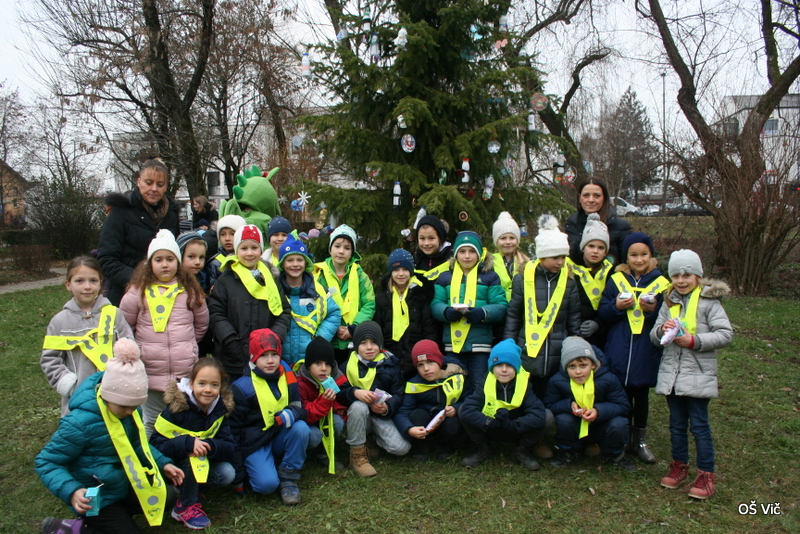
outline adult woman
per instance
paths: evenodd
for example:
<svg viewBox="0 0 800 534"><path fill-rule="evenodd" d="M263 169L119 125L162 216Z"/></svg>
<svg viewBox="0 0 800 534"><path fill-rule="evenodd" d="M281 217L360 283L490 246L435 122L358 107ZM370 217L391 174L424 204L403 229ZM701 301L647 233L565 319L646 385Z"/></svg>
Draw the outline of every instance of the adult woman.
<svg viewBox="0 0 800 534"><path fill-rule="evenodd" d="M160 159L150 159L143 164L134 189L127 195L109 195L106 199L112 209L102 227L97 257L110 284L107 297L113 305L118 306L136 265L146 257L149 244L160 229L170 230L176 237L179 233L179 204L166 195L168 180L168 169Z"/></svg>
<svg viewBox="0 0 800 534"><path fill-rule="evenodd" d="M602 222L607 225L610 239L609 255L613 256L614 264L624 262L625 258L620 258L623 240L631 233L631 226L627 221L617 216L614 208L610 204L610 198L607 187L604 181L595 177L583 180L579 185L577 191L577 212L570 216L565 226L570 246L570 256L575 263L583 264L583 257L579 246L589 213L598 213Z"/></svg>
<svg viewBox="0 0 800 534"><path fill-rule="evenodd" d="M192 215L192 228L195 228L201 219L205 219L211 225L220 218L218 212L205 196L200 195L193 198L192 208L193 206Z"/></svg>

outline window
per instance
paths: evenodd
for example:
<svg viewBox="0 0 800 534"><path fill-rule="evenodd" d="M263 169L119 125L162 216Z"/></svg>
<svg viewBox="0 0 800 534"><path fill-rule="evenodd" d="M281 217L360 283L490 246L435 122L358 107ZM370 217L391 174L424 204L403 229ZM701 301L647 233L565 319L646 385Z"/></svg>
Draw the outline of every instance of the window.
<svg viewBox="0 0 800 534"><path fill-rule="evenodd" d="M763 135L769 136L773 136L778 134L778 129L779 123L777 118L771 118L766 121L762 131Z"/></svg>

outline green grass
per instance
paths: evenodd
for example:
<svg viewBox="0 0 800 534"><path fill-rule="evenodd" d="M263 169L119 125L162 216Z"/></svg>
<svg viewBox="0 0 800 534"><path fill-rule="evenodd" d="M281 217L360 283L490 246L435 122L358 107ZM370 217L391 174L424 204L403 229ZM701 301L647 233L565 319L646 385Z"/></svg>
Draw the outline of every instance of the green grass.
<svg viewBox="0 0 800 534"><path fill-rule="evenodd" d="M798 516L800 427L800 304L794 300L731 298L725 304L735 329L734 342L720 354L720 398L711 403L711 419L717 451L718 494L708 502L691 502L684 492L663 490L658 485L669 458L666 403L662 397L652 394L649 440L660 463L653 466L640 465L635 474L607 468L593 459L557 471L548 465L532 474L509 462L506 448L481 467L467 471L454 460L444 464L383 457L375 462L378 477L360 480L349 471L331 477L315 464L305 467L300 484L304 502L296 507L284 507L277 496L250 495L240 500L227 488L206 491L208 513L215 524L207 532L544 532L685 533L695 532L750 533L754 532L787 533L800 531ZM34 532L44 516L68 517L67 508L43 487L33 471L33 459L57 426L59 400L39 369L38 358L46 325L68 296L62 287L0 295L0 380L4 399L0 419L5 435L0 443L0 533ZM753 501L759 504L781 503L781 516L740 516L738 506ZM185 528L168 518L158 532L188 532ZM339 458L346 462L342 445Z"/></svg>

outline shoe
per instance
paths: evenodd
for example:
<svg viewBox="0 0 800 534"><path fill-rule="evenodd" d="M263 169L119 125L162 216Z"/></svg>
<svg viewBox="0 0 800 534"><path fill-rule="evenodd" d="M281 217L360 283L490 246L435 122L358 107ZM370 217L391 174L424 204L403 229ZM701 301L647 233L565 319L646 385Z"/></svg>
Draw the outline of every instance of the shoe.
<svg viewBox="0 0 800 534"><path fill-rule="evenodd" d="M540 469L540 465L538 461L534 458L526 451L518 447L512 454L512 460L516 463L520 465L524 468L531 471L535 471Z"/></svg>
<svg viewBox="0 0 800 534"><path fill-rule="evenodd" d="M589 457L596 457L601 454L601 450L599 444L589 444L584 447L583 452L584 456Z"/></svg>
<svg viewBox="0 0 800 534"><path fill-rule="evenodd" d="M626 457L624 449L618 454L612 455L608 455L604 458L607 464L619 467L627 471L635 471L638 469L636 467L630 459Z"/></svg>
<svg viewBox="0 0 800 534"><path fill-rule="evenodd" d="M471 468L476 467L483 463L489 456L489 451L488 446L485 442L480 444L476 445L475 451L470 455L463 458L460 464L464 467Z"/></svg>
<svg viewBox="0 0 800 534"><path fill-rule="evenodd" d="M374 439L370 436L368 437L366 442L367 450L368 455L370 459L377 459L380 457L381 449L377 444Z"/></svg>
<svg viewBox="0 0 800 534"><path fill-rule="evenodd" d="M40 525L40 534L78 534L81 530L84 524L83 518L73 519L58 519L51 517L46 517Z"/></svg>
<svg viewBox="0 0 800 534"><path fill-rule="evenodd" d="M550 461L550 466L558 468L564 467L571 463L580 463L580 456L576 453L568 449L557 447L556 446L554 455Z"/></svg>
<svg viewBox="0 0 800 534"><path fill-rule="evenodd" d="M646 442L646 428L635 428L631 427L631 437L630 446L632 447L631 452L635 452L640 461L650 464L656 463L656 459Z"/></svg>
<svg viewBox="0 0 800 534"><path fill-rule="evenodd" d="M188 506L183 506L179 499L171 513L171 517L177 521L181 522L187 527L194 530L201 530L211 525L211 522L202 508L202 506L199 502Z"/></svg>
<svg viewBox="0 0 800 534"><path fill-rule="evenodd" d="M350 466L358 476L365 477L371 477L377 475L377 472L371 464L370 465L366 444L359 446L350 446Z"/></svg>
<svg viewBox="0 0 800 534"><path fill-rule="evenodd" d="M328 469L329 465L329 461L328 457L326 453L319 455L315 456L315 461L316 459L317 464L326 469ZM344 471L345 467L342 463L337 460L334 460L334 468L336 472Z"/></svg>
<svg viewBox="0 0 800 534"><path fill-rule="evenodd" d="M278 472L280 494L283 504L288 505L293 505L301 502L301 496L297 482L300 478L300 472L296 469L290 469L279 465Z"/></svg>
<svg viewBox="0 0 800 534"><path fill-rule="evenodd" d="M416 440L414 440L418 442L412 444L411 453L412 457L415 461L422 462L426 462L428 459L428 444Z"/></svg>
<svg viewBox="0 0 800 534"><path fill-rule="evenodd" d="M241 498L246 497L244 496L248 493L244 485L242 484L243 485L234 486L233 489L235 495Z"/></svg>
<svg viewBox="0 0 800 534"><path fill-rule="evenodd" d="M661 485L663 488L676 489L687 479L689 466L686 464L679 461L674 461L669 464L669 472L661 480Z"/></svg>
<svg viewBox="0 0 800 534"><path fill-rule="evenodd" d="M436 456L437 461L441 462L445 462L450 459L453 454L453 450L451 446L443 444L444 445L439 445L435 446Z"/></svg>
<svg viewBox="0 0 800 534"><path fill-rule="evenodd" d="M547 444L543 439L535 447L534 454L540 459L549 459L553 458L554 454L551 448Z"/></svg>
<svg viewBox="0 0 800 534"><path fill-rule="evenodd" d="M715 492L715 473L699 470L697 477L692 483L689 490L689 497L696 499L703 500L707 499L713 496Z"/></svg>

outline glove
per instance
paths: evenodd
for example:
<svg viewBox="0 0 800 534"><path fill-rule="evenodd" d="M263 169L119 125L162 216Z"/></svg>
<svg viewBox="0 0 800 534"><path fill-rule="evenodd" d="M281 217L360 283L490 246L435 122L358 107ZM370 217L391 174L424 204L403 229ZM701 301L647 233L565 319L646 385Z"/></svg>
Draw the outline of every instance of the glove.
<svg viewBox="0 0 800 534"><path fill-rule="evenodd" d="M356 325L348 325L347 328L350 335L353 336L356 328Z"/></svg>
<svg viewBox="0 0 800 534"><path fill-rule="evenodd" d="M599 330L600 326L596 321L590 320L586 320L581 323L580 329L580 333L581 337L587 338L591 336Z"/></svg>
<svg viewBox="0 0 800 534"><path fill-rule="evenodd" d="M452 323L457 322L462 318L462 314L458 312L452 307L449 306L445 308L443 313L445 320Z"/></svg>
<svg viewBox="0 0 800 534"><path fill-rule="evenodd" d="M78 378L76 374L72 372L66 372L57 383L55 387L56 391L63 397L70 397L74 391Z"/></svg>
<svg viewBox="0 0 800 534"><path fill-rule="evenodd" d="M504 408L501 408L496 411L495 415L495 419L498 420L506 420L510 419L510 414L508 410Z"/></svg>
<svg viewBox="0 0 800 534"><path fill-rule="evenodd" d="M291 428L292 425L295 419L295 417L291 411L287 410L283 410L275 415L275 421L279 426L283 426L287 429Z"/></svg>
<svg viewBox="0 0 800 534"><path fill-rule="evenodd" d="M465 317L468 323L473 324L482 322L486 320L487 316L486 311L480 307L476 307L478 308L473 308L466 312Z"/></svg>

